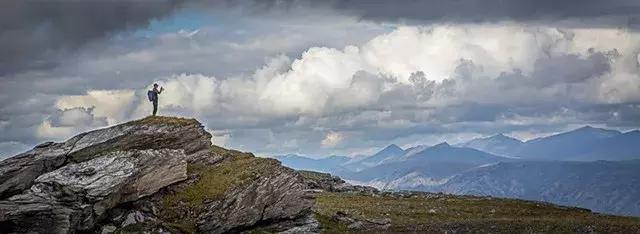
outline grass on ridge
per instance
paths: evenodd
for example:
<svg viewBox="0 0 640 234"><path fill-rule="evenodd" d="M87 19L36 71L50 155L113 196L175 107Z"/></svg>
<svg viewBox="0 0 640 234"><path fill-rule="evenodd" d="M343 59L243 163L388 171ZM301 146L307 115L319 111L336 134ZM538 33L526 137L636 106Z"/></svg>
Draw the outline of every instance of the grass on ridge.
<svg viewBox="0 0 640 234"><path fill-rule="evenodd" d="M279 165L279 162L275 160L255 157L249 154L228 150L215 146L211 149L217 153L223 153L222 156L225 157L223 161L213 166L194 164L188 165L188 174L196 174L200 176L199 180L182 191L178 193L169 195L164 200L165 206L171 206L181 201L194 208L200 206L207 200L218 200L223 198L226 192L235 187L241 186L246 182L261 175L271 172L275 167Z"/></svg>
<svg viewBox="0 0 640 234"><path fill-rule="evenodd" d="M135 120L125 123L127 125L143 125L164 124L177 125L181 126L192 125L200 125L200 124L196 119L190 118L173 117L163 116L149 116L144 118L136 120Z"/></svg>
<svg viewBox="0 0 640 234"><path fill-rule="evenodd" d="M303 178L315 181L331 179L333 178L331 174L327 173L313 171L303 170L297 170L298 174L300 174Z"/></svg>
<svg viewBox="0 0 640 234"><path fill-rule="evenodd" d="M440 197L429 198L423 197L371 196L355 194L323 193L316 198L317 212L325 217L330 217L340 210L358 219L379 219L390 218L392 226L388 231L416 231L439 232L451 229L475 232L511 233L516 232L545 232L560 233L585 231L591 228L598 232L608 233L612 232L633 233L640 233L640 218L603 215L592 213L585 209L557 206L550 204L510 199L487 198L447 195ZM325 218L322 226L335 228L335 223L328 223Z"/></svg>

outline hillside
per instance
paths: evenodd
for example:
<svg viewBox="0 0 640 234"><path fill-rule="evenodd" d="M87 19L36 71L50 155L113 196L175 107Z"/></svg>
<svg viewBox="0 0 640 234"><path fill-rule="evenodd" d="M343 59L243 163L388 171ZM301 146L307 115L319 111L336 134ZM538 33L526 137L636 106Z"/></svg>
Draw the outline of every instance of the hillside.
<svg viewBox="0 0 640 234"><path fill-rule="evenodd" d="M409 193L383 193L375 196L355 194L335 193L323 193L316 200L319 219L328 232L335 233L353 232L353 229L383 230L392 233L406 232L417 233L636 233L640 232L640 218L620 217L596 214L584 209L558 206L548 203L532 202L509 199L499 199L488 197L456 196L450 195L427 193L407 192Z"/></svg>
<svg viewBox="0 0 640 234"><path fill-rule="evenodd" d="M293 168L300 170L309 170L323 172L331 172L341 170L341 166L346 163L351 159L344 156L332 156L324 158L314 159L306 157L293 154L287 154L289 155L276 156L272 157L280 161L284 165L288 167Z"/></svg>
<svg viewBox="0 0 640 234"><path fill-rule="evenodd" d="M497 155L506 156L512 155L525 143L515 138L506 136L502 134L498 134L493 136L484 138L479 138L463 143L462 143L457 146L472 148L480 150Z"/></svg>
<svg viewBox="0 0 640 234"><path fill-rule="evenodd" d="M518 158L526 160L565 161L594 161L599 160L616 161L623 160L640 159L640 146L636 143L640 142L640 131L635 130L624 133L614 130L586 126L569 131L530 140L525 142L500 134L484 138L478 138L458 144L458 146L472 148L498 155Z"/></svg>
<svg viewBox="0 0 640 234"><path fill-rule="evenodd" d="M438 189L431 188L430 191L442 191L448 193L504 197L551 202L558 204L585 207L599 212L615 214L640 216L640 188L636 185L640 184L640 160L627 161L563 162L542 161L536 162L505 162L468 171L451 179Z"/></svg>
<svg viewBox="0 0 640 234"><path fill-rule="evenodd" d="M505 161L509 161L513 159L493 155L485 152L469 148L455 147L445 143L426 148L421 151L395 158L394 160L388 160L384 163L379 165L356 172L337 172L340 176L360 184L365 184L383 189L396 189L413 190L425 186L439 185L445 182L450 178L458 174L480 166Z"/></svg>
<svg viewBox="0 0 640 234"><path fill-rule="evenodd" d="M463 231L496 232L527 231L533 232L556 231L585 232L640 232L640 219L599 215L587 210L514 200L422 193L382 193L370 187L349 185L339 178L328 174L288 169L275 160L255 157L252 154L211 146L211 136L197 120L162 117L149 117L119 125L80 134L62 143L46 142L31 150L0 162L0 230L4 233L229 233L245 232L264 233L306 233L426 231Z"/></svg>

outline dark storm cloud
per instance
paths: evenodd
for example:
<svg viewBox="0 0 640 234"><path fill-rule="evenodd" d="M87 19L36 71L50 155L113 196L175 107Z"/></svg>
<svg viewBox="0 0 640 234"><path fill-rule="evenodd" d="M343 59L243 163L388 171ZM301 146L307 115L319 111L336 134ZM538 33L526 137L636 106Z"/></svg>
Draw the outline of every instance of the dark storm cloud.
<svg viewBox="0 0 640 234"><path fill-rule="evenodd" d="M359 14L362 18L382 21L408 19L435 21L474 22L505 20L514 20L519 21L576 18L590 18L614 16L637 16L640 12L640 1L630 0L611 1L605 0L490 0L400 0L393 1L377 0L345 0L343 1L333 1L333 7ZM631 24L639 20L629 20Z"/></svg>
<svg viewBox="0 0 640 234"><path fill-rule="evenodd" d="M380 21L414 20L440 22L477 22L507 20L523 21L534 20L552 20L574 18L599 18L595 21L579 21L580 24L604 24L596 26L626 26L633 28L639 27L640 1L626 0L615 1L593 0L580 1L576 0L557 1L549 0L486 0L482 1L466 0L451 1L447 0L399 0L395 1L375 0L336 0L332 1L280 0L215 1L201 2L182 0L137 1L132 0L112 1L31 1L9 0L0 2L0 72L0 76L33 69L44 69L55 67L59 62L75 54L67 53L92 41L106 37L122 30L144 27L153 19L164 17L182 6L194 11L205 10L237 9L241 14L266 14L270 12L304 8L310 12L318 9L333 10L367 20ZM601 17L624 17L622 24L619 19L609 22Z"/></svg>
<svg viewBox="0 0 640 234"><path fill-rule="evenodd" d="M77 49L89 42L105 37L121 30L130 29L146 25L153 19L165 16L170 13L182 3L178 0L140 1L125 0L121 1L31 1L9 0L0 2L0 56L0 76L30 69L44 69L53 67L66 51Z"/></svg>

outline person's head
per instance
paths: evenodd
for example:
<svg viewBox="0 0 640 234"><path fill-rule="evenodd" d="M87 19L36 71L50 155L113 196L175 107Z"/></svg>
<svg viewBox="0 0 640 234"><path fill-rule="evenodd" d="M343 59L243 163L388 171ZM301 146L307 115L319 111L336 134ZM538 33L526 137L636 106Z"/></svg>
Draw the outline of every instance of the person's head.
<svg viewBox="0 0 640 234"><path fill-rule="evenodd" d="M153 85L154 88L157 88L158 86L157 82L156 84L155 82Z"/></svg>

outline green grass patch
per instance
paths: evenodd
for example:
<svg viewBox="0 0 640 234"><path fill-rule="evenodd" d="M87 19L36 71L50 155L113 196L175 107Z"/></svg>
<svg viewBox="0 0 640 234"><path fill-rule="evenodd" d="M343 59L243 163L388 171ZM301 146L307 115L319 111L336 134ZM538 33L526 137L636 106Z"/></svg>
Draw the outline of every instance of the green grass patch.
<svg viewBox="0 0 640 234"><path fill-rule="evenodd" d="M354 194L324 193L317 197L316 202L319 214L330 217L339 211L346 213L357 219L379 219L390 218L392 225L390 231L419 231L440 232L451 229L467 231L492 232L505 233L514 232L572 232L583 231L584 227L592 228L599 232L612 232L635 233L640 232L640 218L624 217L594 214L584 209L556 206L548 204L509 199L484 198L448 195L434 198L422 197L372 196Z"/></svg>
<svg viewBox="0 0 640 234"><path fill-rule="evenodd" d="M321 214L322 213L314 213L315 217L318 222L319 222L322 229L323 233L353 233L353 230L349 230L349 229L346 224L342 223L339 222L331 218L330 216Z"/></svg>
<svg viewBox="0 0 640 234"><path fill-rule="evenodd" d="M298 172L303 178L315 181L317 181L325 179L332 179L332 178L331 174L327 173L317 172L314 171L298 170Z"/></svg>
<svg viewBox="0 0 640 234"><path fill-rule="evenodd" d="M278 160L255 157L251 154L232 150L228 150L214 145L210 150L214 153L225 157L222 161L214 165L193 164L189 164L187 169L190 176L199 176L198 180L180 191L166 195L162 201L163 205L162 218L166 222L164 226L170 226L185 233L193 233L197 230L195 221L205 202L223 199L231 189L241 187L247 182L271 172L279 166Z"/></svg>
<svg viewBox="0 0 640 234"><path fill-rule="evenodd" d="M196 208L203 204L207 200L218 200L223 198L226 192L235 187L242 186L244 182L248 181L270 172L278 166L279 162L275 160L255 157L250 154L231 150L227 150L221 147L213 146L211 150L224 156L223 161L213 166L197 164L188 164L188 174L192 175L195 174L199 176L199 180L182 191L177 193L166 196L163 201L165 206L169 207L182 202L187 204L191 207Z"/></svg>
<svg viewBox="0 0 640 234"><path fill-rule="evenodd" d="M196 119L190 118L171 117L163 116L149 116L141 119L135 120L125 123L127 125L150 125L163 124L183 126L190 125L200 125L200 124Z"/></svg>

